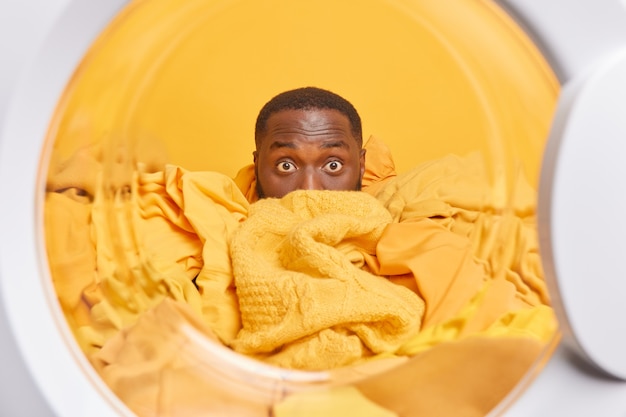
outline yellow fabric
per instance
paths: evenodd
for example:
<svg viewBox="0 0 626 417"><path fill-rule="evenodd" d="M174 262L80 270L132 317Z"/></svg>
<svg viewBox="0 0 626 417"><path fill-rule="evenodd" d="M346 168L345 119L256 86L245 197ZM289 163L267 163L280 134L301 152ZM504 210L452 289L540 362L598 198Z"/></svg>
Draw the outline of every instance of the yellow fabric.
<svg viewBox="0 0 626 417"><path fill-rule="evenodd" d="M213 333L185 303L166 299L161 304L142 315L137 324L116 334L93 358L95 368L114 391L138 416L183 417L212 415L265 416L270 408L275 416L290 416L292 412L314 415L343 416L347 405L357 416L372 417L401 415L481 417L485 415L507 395L527 372L545 348L545 344L530 335L505 338L477 335L459 340L444 342L409 359L395 358L388 364L383 359L331 372L329 381L315 384L311 390L293 390L289 384L266 388L256 379L250 382L250 376L239 374L236 369L213 373L209 370L226 365L196 346L188 331L189 327L211 340L219 341ZM249 387L242 386L241 377L253 385ZM347 386L341 381L355 381Z"/></svg>
<svg viewBox="0 0 626 417"><path fill-rule="evenodd" d="M45 225L50 267L60 301L80 345L87 352L98 351L110 337L126 326L134 324L143 313L167 298L186 301L205 320L224 341L232 339L239 329L240 323L228 249L228 237L246 216L248 204L230 178L214 172L189 172L179 167L167 166L162 170L150 173L143 164L128 178L110 178L104 166L108 156L97 147L85 148L60 164L48 180ZM82 175L87 165L94 174ZM122 165L112 171L119 173Z"/></svg>
<svg viewBox="0 0 626 417"><path fill-rule="evenodd" d="M386 229L377 247L377 261L373 269L378 274L392 277L409 275L415 283L416 291L426 302L426 310L423 322L424 327L443 321L455 315L471 298L480 288L486 276L480 265L473 262L471 255L471 247L468 241L457 235L449 232L429 219L424 219L420 222L404 223L393 223Z"/></svg>
<svg viewBox="0 0 626 417"><path fill-rule="evenodd" d="M359 381L355 385L366 398L401 416L430 416L481 417L487 415L503 400L528 372L545 349L545 345L532 337L502 338L494 338L477 335L463 339L442 343L412 358L402 365L374 377Z"/></svg>
<svg viewBox="0 0 626 417"><path fill-rule="evenodd" d="M468 240L473 250L474 260L484 268L486 274L494 279L505 279L516 287L516 296L528 304L549 303L549 297L543 276L537 238L535 209L536 203L536 192L520 173L516 180L516 188L508 194L501 183L490 181L480 154L474 153L464 157L451 155L421 164L409 172L392 179L375 195L390 212L396 222L405 223L428 218L450 231Z"/></svg>
<svg viewBox="0 0 626 417"><path fill-rule="evenodd" d="M195 346L184 334L185 326L194 320L206 336L222 344L234 346L247 335L245 301L236 291L230 253L231 242L251 219L254 226L254 206L287 204L283 208L293 216L297 197L317 193L299 192L283 200L265 200L251 205L232 179L213 172L191 172L172 165L152 172L141 164L126 181L108 178L100 168L95 176L76 176L76 165L90 159L102 165L102 158L86 152L62 165L49 180L46 204L46 228L51 271L61 304L80 344L108 385L140 415L169 415L154 410L172 410L173 416L198 415L228 405L210 400L215 384L193 369L205 359L200 355L188 358L174 346ZM365 347L353 366L333 371L372 376L355 385L365 397L401 416L406 410L396 410L397 395L372 382L388 372L379 370L381 360L412 358L396 370L413 386L429 386L434 370L442 369L430 391L439 395L448 384L470 387L449 408L463 411L455 415L484 415L534 361L557 327L546 292L538 257L533 204L521 179L519 195L506 205L481 171L482 162L476 157L449 157L426 163L401 176L390 175L369 193L354 193L359 199L379 201L371 206L386 212L364 237L351 238L337 246L338 258L360 267L357 280L369 272L399 292L413 294L425 304L420 329L389 349L375 351ZM343 337L349 333L330 326L319 331L317 343L298 338L294 348L310 343L309 359L321 345L318 341L333 331ZM438 416L441 396L408 403L429 415ZM272 361L271 357L304 357L287 343L279 350L256 357ZM446 352L452 352L455 363L473 362L472 371L452 372ZM496 352L500 361L498 370L478 368L499 362L477 354ZM241 400L238 404L253 416L260 404ZM266 229L261 240L269 245L274 237ZM283 210L272 221L276 224L288 219ZM377 308L374 297L361 303L368 308ZM222 397L238 398L234 388ZM327 230L329 237L341 229L333 226ZM289 295L281 287L273 295ZM479 396L478 387L493 394ZM262 409L278 401L274 396ZM420 362L424 367L405 367ZM183 367L173 370L165 363ZM345 360L326 365L348 364ZM367 230L367 221L357 225Z"/></svg>
<svg viewBox="0 0 626 417"><path fill-rule="evenodd" d="M326 390L312 391L297 395L291 396L282 402L277 404L273 409L273 415L276 417L315 417L333 415L350 415L362 417L399 417L399 414L389 411L363 396L361 392L354 387L346 386Z"/></svg>
<svg viewBox="0 0 626 417"><path fill-rule="evenodd" d="M137 416L179 417L190 416L222 416L255 417L265 415L273 400L269 395L263 398L256 395L241 395L243 388L234 381L234 376L206 371L218 365L213 358L206 358L206 352L198 352L188 332L189 327L211 340L219 340L187 303L165 299L154 308L147 311L139 318L136 325L118 332L107 344L92 357L92 363L103 379ZM199 355L204 355L203 363L198 362Z"/></svg>
<svg viewBox="0 0 626 417"><path fill-rule="evenodd" d="M391 216L377 200L367 194L353 191L295 191L280 199L264 199L251 206L246 220L233 237L231 244L233 268L243 327L231 345L237 351L249 354L267 354L265 360L284 367L306 369L326 369L353 363L370 353L394 352L407 338L419 332L424 303L412 291L361 269L364 264L363 254L374 254L380 237L391 220Z"/></svg>

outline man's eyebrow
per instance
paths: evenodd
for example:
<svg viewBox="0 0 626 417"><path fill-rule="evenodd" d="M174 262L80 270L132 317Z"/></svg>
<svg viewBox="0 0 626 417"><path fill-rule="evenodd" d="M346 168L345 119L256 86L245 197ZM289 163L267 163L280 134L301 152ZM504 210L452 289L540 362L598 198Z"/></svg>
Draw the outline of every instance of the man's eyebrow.
<svg viewBox="0 0 626 417"><path fill-rule="evenodd" d="M348 144L343 140L335 140L331 141L323 142L320 147L324 149L337 148L349 148Z"/></svg>
<svg viewBox="0 0 626 417"><path fill-rule="evenodd" d="M270 145L270 149L276 149L285 148L296 149L298 148L295 143L294 143L290 141L275 141Z"/></svg>
<svg viewBox="0 0 626 417"><path fill-rule="evenodd" d="M347 142L343 140L332 140L330 141L325 141L320 144L320 148L324 149L341 148L349 148ZM296 143L289 141L278 141L278 140L271 143L270 148L271 150L285 148L293 149L297 149L298 147Z"/></svg>

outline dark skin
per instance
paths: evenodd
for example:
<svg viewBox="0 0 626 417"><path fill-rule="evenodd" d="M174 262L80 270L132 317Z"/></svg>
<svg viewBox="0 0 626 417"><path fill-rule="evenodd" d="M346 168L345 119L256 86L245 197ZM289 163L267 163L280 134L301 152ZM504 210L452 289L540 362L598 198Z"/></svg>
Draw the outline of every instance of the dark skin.
<svg viewBox="0 0 626 417"><path fill-rule="evenodd" d="M267 129L253 155L257 180L257 190L260 198L271 197L279 198L294 190L360 190L361 182L365 168L365 153L352 133L351 125L348 118L340 112L330 109L311 109L309 110L284 110L271 115L267 122Z"/></svg>

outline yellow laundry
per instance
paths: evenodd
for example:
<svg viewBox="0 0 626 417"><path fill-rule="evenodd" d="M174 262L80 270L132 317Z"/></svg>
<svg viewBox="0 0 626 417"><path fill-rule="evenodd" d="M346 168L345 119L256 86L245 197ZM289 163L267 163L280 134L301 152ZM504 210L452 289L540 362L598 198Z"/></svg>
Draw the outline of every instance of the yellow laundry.
<svg viewBox="0 0 626 417"><path fill-rule="evenodd" d="M250 207L248 217L234 236L231 243L232 262L243 327L231 345L237 351L253 354L269 353L269 361L283 366L307 369L326 369L355 362L370 351L376 353L393 352L409 337L419 331L425 304L414 292L363 270L364 254L374 255L378 241L392 217L376 199L365 193L350 191L295 191L280 199L260 200ZM282 348L278 354L270 354Z"/></svg>
<svg viewBox="0 0 626 417"><path fill-rule="evenodd" d="M377 381L406 380L407 387L419 386L438 393L408 404L426 415L437 415L437 410L472 409L468 415L483 415L512 388L555 334L556 326L539 263L532 195L522 178L512 200L503 203L497 188L486 179L479 156L450 156L421 164L405 174L396 175L390 155L380 140L373 138L365 146L377 146L377 153L370 153L362 192L296 192L280 200L254 201L253 172L243 169L235 180L216 172L197 172L170 165L157 168L138 163L129 178L106 178L102 150L88 149L54 168L49 178L46 205L46 232L51 270L59 300L77 340L109 387L139 415L191 416L209 413L226 406L205 399L207 394L227 387L198 372L196 364L209 360L185 333L190 325L212 343L231 347L253 358L283 367L330 370L329 389L348 378L358 390L335 390L329 401L371 402L401 416L396 395L410 396L405 388L389 392ZM308 399L297 393L283 405L270 395L261 404L242 401L237 404L239 415L259 415L265 407L275 407L277 413ZM463 382L469 392L443 407L441 389ZM298 238L316 249L307 255L307 245L284 247L284 238L294 226L300 227ZM470 372L453 372L451 359L471 365L484 376L477 384ZM333 311L322 302L337 304L349 293L357 294L349 309ZM97 175L82 176L78 167L88 159ZM289 308L308 301L301 315L289 316ZM335 209L332 223L318 215ZM392 326L375 327L395 313ZM278 272L275 280L262 276L263 271ZM495 358L505 358L494 371ZM331 316L348 312L337 321ZM324 284L316 290L310 283Z"/></svg>

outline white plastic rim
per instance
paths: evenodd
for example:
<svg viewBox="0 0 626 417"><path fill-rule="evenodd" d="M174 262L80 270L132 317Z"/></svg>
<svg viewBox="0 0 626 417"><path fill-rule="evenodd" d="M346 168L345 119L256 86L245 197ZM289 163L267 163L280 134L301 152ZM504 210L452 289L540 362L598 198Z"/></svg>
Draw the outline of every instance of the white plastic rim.
<svg viewBox="0 0 626 417"><path fill-rule="evenodd" d="M38 177L46 168L40 166L40 152L53 112L66 85L89 46L119 10L125 1L116 0L104 2L73 1L56 22L31 65L23 74L8 107L0 137L0 194L4 196L0 205L0 291L0 308L4 308L14 340L39 390L56 416L131 416L130 412L108 389L95 373L74 342L54 297L50 282L41 230L43 185ZM21 401L28 401L29 393L20 393Z"/></svg>
<svg viewBox="0 0 626 417"><path fill-rule="evenodd" d="M563 85L584 72L600 60L626 44L626 0L497 0L527 32L541 50Z"/></svg>
<svg viewBox="0 0 626 417"><path fill-rule="evenodd" d="M538 206L542 259L554 304L567 344L601 370L614 377L626 379L626 232L626 102L626 48L608 56L586 74L578 77L564 87L553 129L544 157Z"/></svg>

